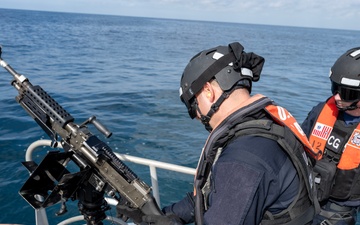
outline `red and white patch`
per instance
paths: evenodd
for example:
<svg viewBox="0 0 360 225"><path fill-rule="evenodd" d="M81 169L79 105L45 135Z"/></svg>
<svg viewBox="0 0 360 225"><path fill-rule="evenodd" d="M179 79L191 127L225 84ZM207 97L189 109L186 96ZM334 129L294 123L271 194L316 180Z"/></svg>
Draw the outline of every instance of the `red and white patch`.
<svg viewBox="0 0 360 225"><path fill-rule="evenodd" d="M332 127L330 126L328 126L324 124L317 122L312 132L312 136L313 135L322 139L327 140L329 137L331 133L332 129Z"/></svg>

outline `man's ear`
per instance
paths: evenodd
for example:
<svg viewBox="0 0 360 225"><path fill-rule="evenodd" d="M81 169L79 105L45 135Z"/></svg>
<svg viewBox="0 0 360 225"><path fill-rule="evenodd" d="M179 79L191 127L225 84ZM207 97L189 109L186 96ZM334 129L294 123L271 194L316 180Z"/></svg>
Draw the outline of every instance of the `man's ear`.
<svg viewBox="0 0 360 225"><path fill-rule="evenodd" d="M215 97L215 92L214 88L211 84L210 82L206 82L203 88L203 90L205 93L207 99L211 102L213 102Z"/></svg>

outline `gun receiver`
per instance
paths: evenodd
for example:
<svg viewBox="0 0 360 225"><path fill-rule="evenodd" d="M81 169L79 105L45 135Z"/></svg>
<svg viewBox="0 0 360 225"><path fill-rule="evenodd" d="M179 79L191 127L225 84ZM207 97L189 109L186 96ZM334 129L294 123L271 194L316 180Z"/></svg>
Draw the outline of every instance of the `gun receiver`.
<svg viewBox="0 0 360 225"><path fill-rule="evenodd" d="M73 198L81 200L85 204L93 204L93 202L87 202L89 197L87 193L90 189L92 201L99 201L99 208L107 208L103 199L104 193L118 200L124 201L132 207L139 209L146 215L162 215L161 211L151 193L151 188L144 182L114 154L110 147L91 133L86 124L91 123L108 138L112 134L93 116L83 123L79 125L74 122L74 118L64 109L48 94L39 86L35 86L31 84L28 78L23 75L19 74L8 64L1 57L1 46L0 48L0 65L6 69L14 78L11 84L18 92L16 100L47 134L52 139L54 148L59 139L65 152L51 152L46 155L42 162L38 165L34 162L26 162L22 163L30 170L31 175L19 192L25 200L36 209L41 208L45 208L59 202L67 201L68 198ZM63 166L70 160L74 161L76 165L80 168L80 172L72 174ZM95 200L93 196L97 196Z"/></svg>

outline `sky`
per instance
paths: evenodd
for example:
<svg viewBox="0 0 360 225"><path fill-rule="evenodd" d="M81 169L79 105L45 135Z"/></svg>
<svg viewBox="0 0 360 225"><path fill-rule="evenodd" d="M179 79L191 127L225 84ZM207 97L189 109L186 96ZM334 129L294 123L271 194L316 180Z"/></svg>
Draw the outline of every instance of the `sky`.
<svg viewBox="0 0 360 225"><path fill-rule="evenodd" d="M322 28L356 30L360 30L360 0L250 0L246 1L242 0L59 0L55 1L47 0L1 0L0 4L0 8L19 9L49 11L114 15L144 17L167 18L174 19L197 20L257 24L290 26Z"/></svg>

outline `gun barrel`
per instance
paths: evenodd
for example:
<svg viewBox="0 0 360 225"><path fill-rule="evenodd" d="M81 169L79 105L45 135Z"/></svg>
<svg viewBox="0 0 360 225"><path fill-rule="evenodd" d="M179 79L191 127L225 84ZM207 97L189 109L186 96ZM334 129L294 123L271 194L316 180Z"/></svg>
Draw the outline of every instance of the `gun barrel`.
<svg viewBox="0 0 360 225"><path fill-rule="evenodd" d="M24 83L22 82L27 81L27 78L23 75L19 74L8 64L1 58L0 59L0 66L4 67L14 78L17 82Z"/></svg>

